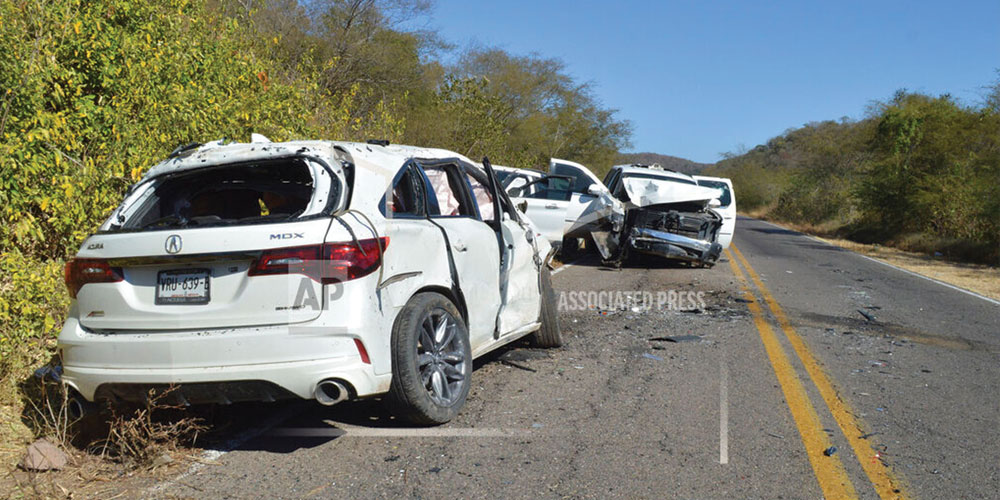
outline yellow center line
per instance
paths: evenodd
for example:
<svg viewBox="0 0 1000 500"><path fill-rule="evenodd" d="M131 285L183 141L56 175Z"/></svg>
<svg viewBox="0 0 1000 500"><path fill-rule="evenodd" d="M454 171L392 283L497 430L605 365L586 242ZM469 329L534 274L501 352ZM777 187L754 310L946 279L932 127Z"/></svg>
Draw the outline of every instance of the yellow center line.
<svg viewBox="0 0 1000 500"><path fill-rule="evenodd" d="M728 259L733 272L740 280L744 298L749 301L748 306L788 405L806 451L807 456L825 498L830 499L848 499L859 498L849 479L843 464L837 455L825 456L823 452L832 445L826 433L815 409L810 401L802 384L769 323L765 320L762 309L751 291L748 281L727 250Z"/></svg>
<svg viewBox="0 0 1000 500"><path fill-rule="evenodd" d="M854 453L880 498L885 499L908 498L904 492L903 483L888 466L883 463L869 442L860 437L867 434L867 427L855 414L851 408L840 396L830 379L802 339L791 325L785 313L771 294L758 275L735 245L731 245L731 249L750 276L806 370L852 448ZM730 256L730 264L737 269Z"/></svg>

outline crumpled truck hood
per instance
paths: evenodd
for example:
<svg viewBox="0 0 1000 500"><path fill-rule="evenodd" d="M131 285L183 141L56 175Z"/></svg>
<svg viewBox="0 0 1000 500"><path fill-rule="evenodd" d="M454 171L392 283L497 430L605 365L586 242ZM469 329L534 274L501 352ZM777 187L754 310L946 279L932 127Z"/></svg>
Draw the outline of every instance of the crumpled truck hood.
<svg viewBox="0 0 1000 500"><path fill-rule="evenodd" d="M622 182L630 200L630 205L637 207L645 207L664 204L700 202L706 207L709 201L722 196L722 189L710 188L665 180L657 180L645 178L627 178Z"/></svg>

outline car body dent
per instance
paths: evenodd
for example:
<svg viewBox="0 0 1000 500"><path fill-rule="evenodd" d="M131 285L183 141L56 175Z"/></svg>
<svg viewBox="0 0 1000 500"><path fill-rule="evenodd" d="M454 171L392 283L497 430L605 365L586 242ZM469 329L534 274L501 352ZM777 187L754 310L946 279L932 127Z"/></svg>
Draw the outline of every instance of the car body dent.
<svg viewBox="0 0 1000 500"><path fill-rule="evenodd" d="M77 258L118 259L127 264L139 258L141 266L125 270L126 280L116 283L87 283L73 303L59 339L66 382L90 401L101 384L161 384L266 380L301 398L312 398L317 381L332 378L347 381L359 397L387 392L392 371L389 334L399 312L417 292L432 290L447 295L463 312L469 325L471 347L477 356L529 333L539 325L539 271L551 248L516 211L504 221L505 234L515 253L506 262L518 268L500 280L501 256L496 235L486 222L470 217L433 219L383 216L379 202L391 190L398 171L414 159L449 160L470 169L480 168L466 157L444 150L406 146L337 142L299 141L286 143L210 144L186 151L151 168L111 216L82 246ZM339 181L350 190L334 204L309 218L273 224L123 232L108 231L158 179L202 168L291 157L303 158L313 166L313 176L328 176L327 186ZM304 279L284 280L268 276L252 276L258 286L247 288L246 267L261 250L389 237L378 271L354 280L324 284ZM212 260L221 253L237 260L212 271L213 287L228 291L236 306L226 314L218 314L223 305L210 303L206 309L156 310L155 304L137 304L127 295L151 294L157 269L172 262L184 268ZM305 298L315 300L318 309L285 306L299 298L302 282L311 289ZM179 254L168 257L163 241L175 233L184 240ZM370 364L360 362L356 340L362 342L370 356ZM457 284L448 257L459 253ZM457 236L448 248L440 226ZM272 239L272 234L302 236Z"/></svg>

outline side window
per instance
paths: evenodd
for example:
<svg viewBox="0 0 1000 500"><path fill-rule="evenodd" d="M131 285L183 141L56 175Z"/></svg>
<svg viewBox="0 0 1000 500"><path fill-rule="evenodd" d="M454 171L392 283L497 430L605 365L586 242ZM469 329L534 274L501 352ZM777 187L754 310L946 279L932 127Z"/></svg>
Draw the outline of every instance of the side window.
<svg viewBox="0 0 1000 500"><path fill-rule="evenodd" d="M382 205L382 213L388 217L423 217L425 213L426 201L422 184L412 167L406 167L403 173L396 179L391 192L391 197L387 196Z"/></svg>
<svg viewBox="0 0 1000 500"><path fill-rule="evenodd" d="M605 185L609 190L610 192L614 193L615 189L617 188L616 185L621 175L621 169L613 169L604 180Z"/></svg>
<svg viewBox="0 0 1000 500"><path fill-rule="evenodd" d="M567 201L571 199L572 194L571 187L573 183L573 179L564 177L545 177L531 184L532 192L525 196L529 198Z"/></svg>
<svg viewBox="0 0 1000 500"><path fill-rule="evenodd" d="M473 196L478 206L481 220L486 221L493 220L495 207L493 195L486 186L470 174L467 174L467 178L472 190Z"/></svg>
<svg viewBox="0 0 1000 500"><path fill-rule="evenodd" d="M464 180L454 165L435 165L431 166L422 166L423 170L430 184L430 191L437 203L429 203L428 213L433 216L476 216L476 211L466 196L463 186Z"/></svg>
<svg viewBox="0 0 1000 500"><path fill-rule="evenodd" d="M725 182L708 180L698 180L698 185L705 187L720 189L722 190L722 194L720 198L721 208L728 207L732 202L732 198L730 188Z"/></svg>
<svg viewBox="0 0 1000 500"><path fill-rule="evenodd" d="M574 192L586 194L588 189L594 182L592 179L578 169L568 165L556 163L552 169L552 174L573 177L574 179L572 190Z"/></svg>

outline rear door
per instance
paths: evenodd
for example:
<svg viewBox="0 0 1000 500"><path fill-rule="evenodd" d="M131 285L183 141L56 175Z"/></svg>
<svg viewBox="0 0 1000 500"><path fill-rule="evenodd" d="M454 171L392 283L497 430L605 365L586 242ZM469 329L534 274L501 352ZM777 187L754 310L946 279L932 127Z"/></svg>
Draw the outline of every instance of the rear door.
<svg viewBox="0 0 1000 500"><path fill-rule="evenodd" d="M545 238L556 245L561 244L566 226L567 211L570 206L570 200L573 195L571 189L573 177L549 175L534 181L520 188L508 189L508 193L514 192L515 196L511 196L516 203L524 201L526 208L524 212Z"/></svg>
<svg viewBox="0 0 1000 500"><path fill-rule="evenodd" d="M322 309L322 279L310 270L310 259L318 258L332 220L319 209L313 217L300 217L320 200L324 205L331 194L331 182L341 182L326 167L300 158L202 169L143 186L129 211L113 229L86 239L78 255L77 278L100 265L108 265L119 279L84 284L75 292L82 325L96 331L193 329L298 323L316 318Z"/></svg>
<svg viewBox="0 0 1000 500"><path fill-rule="evenodd" d="M514 334L536 326L540 315L541 301L540 278L539 273L543 262L539 255L534 233L529 225L521 220L511 201L496 183L492 167L488 159L484 157L483 161L488 187L497 201L491 223L500 238L502 258L500 272L500 288L502 303L498 317L498 336Z"/></svg>
<svg viewBox="0 0 1000 500"><path fill-rule="evenodd" d="M572 194L568 202L563 223L564 227L563 231L566 236L577 237L586 236L590 225L594 222L589 216L597 211L597 205L598 197L590 193L592 186L596 186L601 191L608 191L603 183L588 169L580 164L566 160L551 159L549 172L553 174L568 176L573 178Z"/></svg>
<svg viewBox="0 0 1000 500"><path fill-rule="evenodd" d="M723 218L723 224L719 234L718 241L724 248L728 248L732 240L735 228L736 214L736 206L735 193L733 189L731 180L727 178L723 178L702 176L693 176L700 186L721 189L724 193L720 199L721 206L715 209Z"/></svg>

